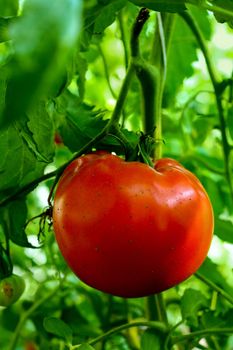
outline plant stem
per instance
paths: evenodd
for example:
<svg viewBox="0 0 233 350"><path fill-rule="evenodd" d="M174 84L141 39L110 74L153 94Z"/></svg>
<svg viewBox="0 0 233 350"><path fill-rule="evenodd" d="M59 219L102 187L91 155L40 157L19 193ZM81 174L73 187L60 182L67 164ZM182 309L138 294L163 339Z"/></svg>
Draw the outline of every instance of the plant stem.
<svg viewBox="0 0 233 350"><path fill-rule="evenodd" d="M153 48L151 54L151 63L157 70L158 77L156 81L156 91L154 105L155 103L154 116L154 124L155 126L154 137L157 144L155 151L154 158L157 159L161 158L162 154L162 107L163 95L165 83L167 67L167 55L169 48L173 31L176 16L173 14L163 13L165 14L158 14L157 17L156 26L153 43Z"/></svg>
<svg viewBox="0 0 233 350"><path fill-rule="evenodd" d="M120 91L119 94L115 107L110 120L107 126L107 130L111 130L111 126L118 127L119 121L124 103L127 96L128 91L131 83L132 78L134 74L134 67L131 61L129 64L129 66L127 72Z"/></svg>
<svg viewBox="0 0 233 350"><path fill-rule="evenodd" d="M119 26L121 35L121 39L123 44L125 57L125 66L127 70L129 63L129 57L130 57L128 45L127 34L125 27L124 14L124 9L120 11L118 17Z"/></svg>
<svg viewBox="0 0 233 350"><path fill-rule="evenodd" d="M219 88L220 86L220 80L213 64L210 56L209 51L204 38L196 22L193 17L189 13L184 11L179 14L184 20L192 31L201 49L204 56L212 84L214 89L219 118L220 127L222 138L222 146L224 158L225 170L226 178L228 182L229 188L233 200L233 182L229 165L230 147L227 137L226 128L223 105L222 106L221 92Z"/></svg>
<svg viewBox="0 0 233 350"><path fill-rule="evenodd" d="M56 170L52 172L45 174L29 183L22 187L14 193L0 201L0 207L2 207L6 205L12 201L15 200L23 195L25 195L37 186L40 182L44 181L53 177L55 177L58 179L64 170L70 163L71 162L78 157L91 149L95 144L106 136L107 132L106 128L104 128L98 135L91 140L85 145L77 152L75 154L71 159Z"/></svg>
<svg viewBox="0 0 233 350"><path fill-rule="evenodd" d="M119 122L122 110L135 70L132 60L131 60L124 80L112 115L109 121L99 134L98 134L86 144L67 162L59 168L51 173L45 174L22 187L14 193L0 201L0 207L4 206L21 196L26 194L31 191L41 182L53 177L56 177L54 187L65 168L75 159L85 153L91 150L93 146L94 146L107 135L112 132L117 134L116 136L120 138L124 142L126 142L126 147L130 150L131 146L127 141L122 134L119 127ZM145 17L142 22L141 16L144 11L144 17L146 12L144 9L139 12L139 15L136 20L132 31L131 42L132 49L138 45L138 36L139 36L143 26L148 17ZM51 199L52 193L51 194L49 200Z"/></svg>
<svg viewBox="0 0 233 350"><path fill-rule="evenodd" d="M29 317L45 302L49 299L55 294L57 293L61 286L61 284L59 284L59 286L54 289L49 293L42 298L37 301L27 310L22 314L20 318L11 340L8 350L13 350L16 348L17 342L21 332L22 328Z"/></svg>
<svg viewBox="0 0 233 350"><path fill-rule="evenodd" d="M114 99L116 99L116 95L112 87L110 79L109 71L105 55L103 50L100 44L97 45L100 53L100 55L102 59L104 70L105 75L108 86L111 93Z"/></svg>
<svg viewBox="0 0 233 350"><path fill-rule="evenodd" d="M124 330L134 327L146 327L157 330L159 332L163 334L167 333L168 331L167 327L162 323L154 321L134 321L127 323L114 328L113 328L105 333L95 338L88 342L88 344L92 346L99 342L108 338L113 335L121 332ZM79 345L73 347L73 349L77 349Z"/></svg>
<svg viewBox="0 0 233 350"><path fill-rule="evenodd" d="M230 303L233 305L233 297L229 294L219 287L214 283L210 280L198 272L197 271L194 275L200 280L210 287L211 288L216 291L224 298Z"/></svg>
<svg viewBox="0 0 233 350"><path fill-rule="evenodd" d="M159 318L158 320L162 322L164 322L165 325L168 326L168 320L166 311L166 307L164 302L163 295L164 294L160 293L156 295L156 302Z"/></svg>
<svg viewBox="0 0 233 350"><path fill-rule="evenodd" d="M148 19L149 17L149 10L145 8L142 8L139 13L132 29L132 33L130 43L131 53L131 57L139 57L140 55L139 40L139 36L142 30L144 25Z"/></svg>
<svg viewBox="0 0 233 350"><path fill-rule="evenodd" d="M175 336L171 338L171 342L173 345L177 343L182 342L195 338L200 338L211 335L217 335L221 336L224 334L233 334L233 327L227 327L225 328L211 328L193 332L192 333L178 336Z"/></svg>

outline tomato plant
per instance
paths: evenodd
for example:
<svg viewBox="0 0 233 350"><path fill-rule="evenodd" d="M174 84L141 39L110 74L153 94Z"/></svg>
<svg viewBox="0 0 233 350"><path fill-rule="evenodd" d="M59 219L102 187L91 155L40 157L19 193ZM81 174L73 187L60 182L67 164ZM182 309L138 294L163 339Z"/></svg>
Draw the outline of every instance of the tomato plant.
<svg viewBox="0 0 233 350"><path fill-rule="evenodd" d="M141 0L0 0L0 292L0 350L11 350L30 348L46 349L159 350L191 350L196 349L231 350L233 343L233 277L232 273L233 215L233 129L232 28L233 8L230 0L165 0L161 1ZM27 288L16 303L25 283L12 272L24 277Z"/></svg>
<svg viewBox="0 0 233 350"><path fill-rule="evenodd" d="M65 170L58 185L54 201L54 207L53 220L56 237L62 253L72 270L86 283L100 290L115 295L127 297L140 297L160 292L179 283L194 273L205 259L211 242L213 230L213 213L210 201L204 189L196 177L174 160L170 159L163 159L156 161L153 169L148 165L137 162L126 162L117 156L102 152L97 152L76 159Z"/></svg>
<svg viewBox="0 0 233 350"><path fill-rule="evenodd" d="M7 307L14 303L20 298L24 291L25 287L25 283L22 277L16 275L12 275L2 279L0 282L0 306L4 306Z"/></svg>

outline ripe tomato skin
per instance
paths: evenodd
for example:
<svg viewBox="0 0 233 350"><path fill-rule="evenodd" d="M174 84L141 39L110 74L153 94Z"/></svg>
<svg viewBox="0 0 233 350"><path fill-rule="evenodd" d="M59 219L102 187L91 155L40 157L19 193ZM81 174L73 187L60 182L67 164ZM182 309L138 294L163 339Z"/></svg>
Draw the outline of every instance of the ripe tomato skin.
<svg viewBox="0 0 233 350"><path fill-rule="evenodd" d="M62 254L68 264L77 276L87 284L104 292L123 297L141 297L160 292L169 288L183 281L195 272L203 262L208 252L213 234L213 210L207 194L198 179L191 173L174 160L164 158L155 162L154 169L145 164L137 162L127 162L116 156L103 151L85 155L73 161L65 170L58 184L54 200L53 218L55 235Z"/></svg>
<svg viewBox="0 0 233 350"><path fill-rule="evenodd" d="M12 274L12 275L5 278L0 281L0 306L4 306L7 307L16 302L20 297L24 291L25 287L25 283L22 277Z"/></svg>

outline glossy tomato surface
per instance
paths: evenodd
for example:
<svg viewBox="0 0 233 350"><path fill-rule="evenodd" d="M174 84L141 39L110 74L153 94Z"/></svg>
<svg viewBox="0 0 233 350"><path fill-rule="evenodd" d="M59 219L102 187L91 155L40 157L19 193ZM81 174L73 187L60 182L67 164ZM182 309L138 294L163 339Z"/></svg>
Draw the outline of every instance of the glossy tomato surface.
<svg viewBox="0 0 233 350"><path fill-rule="evenodd" d="M53 218L55 235L62 254L70 267L79 278L87 284L104 292L123 297L140 297L160 292L169 288L183 281L196 271L205 259L211 242L213 230L213 213L211 204L206 192L197 178L173 159L161 159L156 162L153 168L145 164L137 162L126 162L119 157L105 152L97 152L80 157L73 161L65 170L58 184L54 200Z"/></svg>

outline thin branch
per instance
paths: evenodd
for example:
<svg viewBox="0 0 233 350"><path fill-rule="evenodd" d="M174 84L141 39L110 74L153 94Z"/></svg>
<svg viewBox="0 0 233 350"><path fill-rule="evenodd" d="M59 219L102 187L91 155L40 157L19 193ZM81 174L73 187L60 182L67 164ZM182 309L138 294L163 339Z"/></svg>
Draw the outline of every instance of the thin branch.
<svg viewBox="0 0 233 350"><path fill-rule="evenodd" d="M214 283L203 275L201 273L197 272L194 275L200 280L210 287L211 288L216 291L225 299L230 303L233 305L233 297L229 294L219 287Z"/></svg>
<svg viewBox="0 0 233 350"><path fill-rule="evenodd" d="M195 338L200 338L198 339L211 335L217 335L221 336L224 334L233 334L233 327L228 327L224 328L210 328L198 331L183 335L177 336L175 336L171 338L171 342L173 345L177 343L182 342Z"/></svg>
<svg viewBox="0 0 233 350"><path fill-rule="evenodd" d="M127 329L134 327L147 327L155 330L165 335L168 331L167 327L162 323L161 322L151 321L133 321L128 323L127 323L114 328L88 342L89 345L94 345L99 342L113 335L121 332ZM77 349L79 345L73 347L73 349Z"/></svg>
<svg viewBox="0 0 233 350"><path fill-rule="evenodd" d="M54 188L60 176L66 167L75 159L85 153L89 151L101 140L110 133L117 133L117 137L125 136L121 134L119 127L119 122L124 103L128 92L133 75L135 71L133 63L131 62L126 73L116 104L111 117L107 124L98 135L97 135L86 144L77 152L74 155L70 160L56 170L47 174L45 174L22 187L14 193L5 198L0 201L0 208L6 205L10 202L29 192L37 186L41 182L56 176L55 183L52 188ZM132 49L138 45L138 37L140 34L144 24L148 18L149 14L148 10L142 9L136 19L132 32L131 41ZM130 150L131 146L128 141L125 139L122 141L126 142L126 147ZM49 201L51 201L52 192L50 194Z"/></svg>
<svg viewBox="0 0 233 350"><path fill-rule="evenodd" d="M184 20L192 31L197 41L204 56L212 84L214 88L215 93L216 103L218 111L220 127L222 138L222 145L224 157L226 178L228 182L231 195L233 200L233 185L230 167L229 166L230 146L228 142L226 130L226 125L224 113L224 109L222 103L220 87L221 85L217 72L211 59L211 55L210 54L204 38L200 30L198 25L194 19L189 12L185 11L179 13Z"/></svg>
<svg viewBox="0 0 233 350"><path fill-rule="evenodd" d="M38 300L27 310L23 313L22 314L16 327L14 331L14 333L11 339L10 345L8 350L14 350L18 341L18 339L21 333L23 327L25 323L36 310L44 303L48 300L55 294L56 294L61 287L61 284L58 285L60 286L58 286L51 291L51 292L47 294L43 297Z"/></svg>
<svg viewBox="0 0 233 350"><path fill-rule="evenodd" d="M114 99L118 98L117 97L116 94L113 89L111 83L110 78L109 71L106 58L103 50L100 44L99 43L98 47L100 54L100 55L102 59L104 70L107 83L110 91Z"/></svg>
<svg viewBox="0 0 233 350"><path fill-rule="evenodd" d="M123 44L124 50L125 64L126 70L128 67L129 63L129 59L130 55L129 52L127 36L125 26L125 22L123 17L124 13L123 14L124 9L120 11L118 17L119 26L121 35L121 39Z"/></svg>

